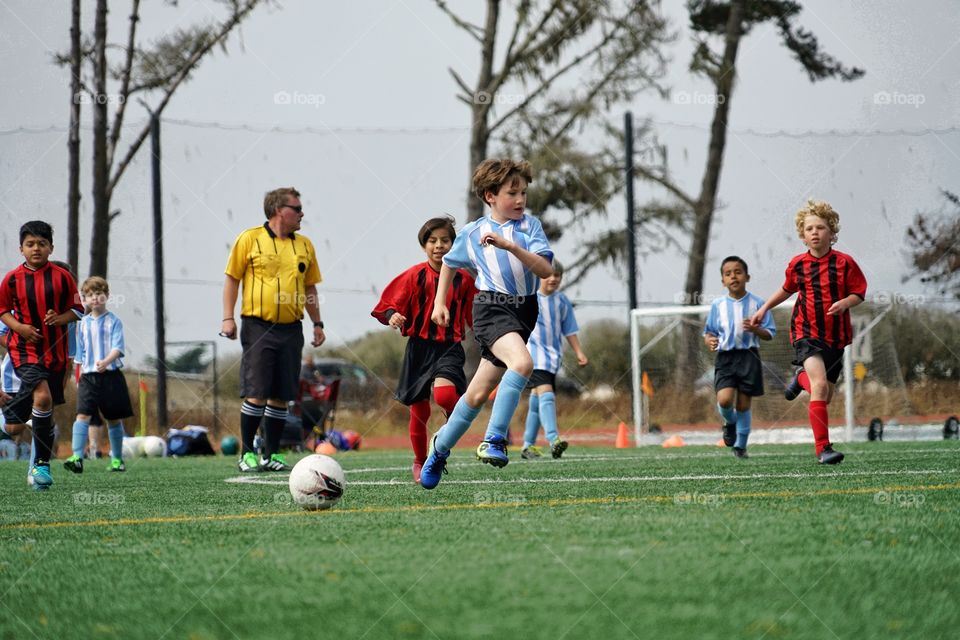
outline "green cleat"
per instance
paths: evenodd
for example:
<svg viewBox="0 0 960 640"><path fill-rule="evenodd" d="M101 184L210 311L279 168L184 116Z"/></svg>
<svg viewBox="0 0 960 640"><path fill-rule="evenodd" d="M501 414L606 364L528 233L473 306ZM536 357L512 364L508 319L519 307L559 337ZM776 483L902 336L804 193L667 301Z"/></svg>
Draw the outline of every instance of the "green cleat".
<svg viewBox="0 0 960 640"><path fill-rule="evenodd" d="M541 450L537 447L533 445L529 445L531 446L524 447L521 452L521 458L529 460L537 459L543 456Z"/></svg>
<svg viewBox="0 0 960 640"><path fill-rule="evenodd" d="M64 468L74 473L79 474L83 473L83 461L81 456L75 454L72 455L64 461Z"/></svg>
<svg viewBox="0 0 960 640"><path fill-rule="evenodd" d="M109 468L110 472L125 472L126 470L125 465L122 459L116 458L111 458L111 464Z"/></svg>
<svg viewBox="0 0 960 640"><path fill-rule="evenodd" d="M289 471L291 467L286 464L284 455L277 453L273 453L269 458L261 457L259 462L259 466L262 471L278 472Z"/></svg>
<svg viewBox="0 0 960 640"><path fill-rule="evenodd" d="M241 472L257 472L260 470L258 460L256 454L250 451L244 453L238 462L238 467Z"/></svg>

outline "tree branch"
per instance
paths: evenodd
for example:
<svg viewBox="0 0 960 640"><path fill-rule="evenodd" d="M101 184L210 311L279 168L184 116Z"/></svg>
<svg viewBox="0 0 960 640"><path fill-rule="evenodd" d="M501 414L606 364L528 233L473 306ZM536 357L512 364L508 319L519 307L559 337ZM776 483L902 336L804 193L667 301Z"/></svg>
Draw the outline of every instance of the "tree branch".
<svg viewBox="0 0 960 640"><path fill-rule="evenodd" d="M640 165L634 165L635 172L641 177L645 179L659 184L665 188L672 194L691 208L696 208L696 200L688 194L666 177L657 175L648 169Z"/></svg>
<svg viewBox="0 0 960 640"><path fill-rule="evenodd" d="M107 167L111 167L119 138L124 117L127 99L129 97L130 81L135 50L135 37L137 24L139 20L139 8L140 0L133 0L132 5L125 61L122 71L118 105L108 140L107 153Z"/></svg>
<svg viewBox="0 0 960 640"><path fill-rule="evenodd" d="M482 42L482 38L483 30L478 26L465 21L448 8L444 0L435 0L436 3L439 9L449 16L454 23L456 25L465 31L478 42Z"/></svg>
<svg viewBox="0 0 960 640"><path fill-rule="evenodd" d="M169 102L174 92L207 53L217 45L223 42L230 33L256 6L261 0L249 0L242 7L238 5L234 7L234 13L220 28L217 34L193 54L183 65L173 81L165 90L163 97L154 112L158 118ZM123 159L118 163L113 175L110 179L107 188L108 194L112 193L120 178L149 134L151 124L147 122L127 151Z"/></svg>

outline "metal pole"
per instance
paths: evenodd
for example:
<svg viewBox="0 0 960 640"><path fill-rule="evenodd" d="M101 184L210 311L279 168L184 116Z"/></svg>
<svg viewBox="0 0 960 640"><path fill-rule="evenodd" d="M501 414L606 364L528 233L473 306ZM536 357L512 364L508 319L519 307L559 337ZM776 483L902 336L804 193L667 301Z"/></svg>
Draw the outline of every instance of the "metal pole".
<svg viewBox="0 0 960 640"><path fill-rule="evenodd" d="M216 341L210 341L212 348L212 354L213 360L212 364L213 382L213 404L214 424L219 434L219 408L218 385L219 381L217 365L218 354Z"/></svg>
<svg viewBox="0 0 960 640"><path fill-rule="evenodd" d="M157 361L157 403L158 425L161 434L168 429L165 342L163 248L160 143L160 120L156 114L151 113L150 131L151 135L152 156L153 218L155 301L155 318Z"/></svg>
<svg viewBox="0 0 960 640"><path fill-rule="evenodd" d="M626 237L628 252L627 265L629 306L630 310L635 309L637 304L636 257L634 199L634 158L632 113L627 111L624 118L625 154L626 233Z"/></svg>
<svg viewBox="0 0 960 640"><path fill-rule="evenodd" d="M637 362L631 363L632 375L632 390L633 396L632 400L635 444L638 448L642 443L643 409L641 403L643 399L643 393L641 389L640 348L640 337L639 318L635 316L634 310L632 308L629 315L630 326L631 354L636 354Z"/></svg>

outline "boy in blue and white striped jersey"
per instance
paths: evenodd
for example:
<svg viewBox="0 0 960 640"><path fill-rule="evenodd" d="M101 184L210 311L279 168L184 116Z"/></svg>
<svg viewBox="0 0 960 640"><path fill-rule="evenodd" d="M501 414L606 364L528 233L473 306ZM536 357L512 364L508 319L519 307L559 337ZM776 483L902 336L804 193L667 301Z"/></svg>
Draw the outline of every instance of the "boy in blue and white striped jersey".
<svg viewBox="0 0 960 640"><path fill-rule="evenodd" d="M746 262L738 256L729 256L721 262L722 282L729 294L713 301L703 333L705 345L717 353L715 365L715 387L718 410L723 421L722 429L724 445L733 447L734 456L740 459L747 458L746 448L752 420L751 399L764 393L759 344L760 340L770 341L776 333L772 313L768 311L758 326L752 325L749 320L764 304L763 299L746 291L746 284L750 279Z"/></svg>
<svg viewBox="0 0 960 640"><path fill-rule="evenodd" d="M431 490L438 485L451 450L470 426L494 388L499 386L484 439L477 451L478 459L500 469L509 462L506 450L508 426L533 369L533 362L525 344L537 324L538 304L536 295L540 278L550 277L553 254L539 220L525 213L527 186L533 180L530 165L524 161L487 159L474 170L473 191L490 209L489 215L465 226L458 235L449 253L444 256L431 319L441 327L449 324L450 314L446 305L447 293L457 268L463 268L477 272L475 284L478 290L473 303L473 330L481 352L481 362L465 393L457 403L447 422L434 436L428 457L421 471L421 487Z"/></svg>
<svg viewBox="0 0 960 640"><path fill-rule="evenodd" d="M106 309L110 286L105 279L94 275L83 282L80 292L89 313L80 320L77 332L77 349L75 360L80 366L80 376L77 395L77 417L73 427L72 454L64 463L65 468L76 473L83 473L83 451L86 446L91 417L99 411L107 423L111 452L110 472L122 472L126 470L122 457L124 430L122 419L133 415L128 389L121 369L125 346L122 323L116 315Z"/></svg>
<svg viewBox="0 0 960 640"><path fill-rule="evenodd" d="M563 352L563 338L565 337L576 354L578 365L582 367L588 365L588 359L582 349L577 334L579 330L572 304L565 294L558 292L563 273L563 265L555 259L551 276L542 280L538 293L539 313L537 327L531 335L527 345L532 357L534 369L528 386L532 387L521 456L525 459L535 459L542 455L535 445L537 434L542 423L553 458L560 458L568 446L567 441L561 439L558 433L554 387L557 373L561 367Z"/></svg>

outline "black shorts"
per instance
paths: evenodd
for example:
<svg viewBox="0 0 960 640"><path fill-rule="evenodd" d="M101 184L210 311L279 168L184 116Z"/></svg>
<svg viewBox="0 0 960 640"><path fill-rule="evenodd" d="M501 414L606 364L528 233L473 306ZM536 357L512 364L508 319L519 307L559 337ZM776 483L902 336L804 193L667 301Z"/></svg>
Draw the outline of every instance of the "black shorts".
<svg viewBox="0 0 960 640"><path fill-rule="evenodd" d="M12 424L23 424L32 418L33 400L33 392L40 382L46 379L54 405L64 404L64 382L65 370L51 370L40 364L26 364L14 370L20 381L20 387L11 400L3 406L3 413L5 421Z"/></svg>
<svg viewBox="0 0 960 640"><path fill-rule="evenodd" d="M131 417L133 412L128 389L123 373L119 370L111 370L101 373L92 372L82 374L78 384L77 401L77 415L95 416L100 412L107 421L113 421Z"/></svg>
<svg viewBox="0 0 960 640"><path fill-rule="evenodd" d="M810 338L802 338L793 344L796 354L793 364L803 366L804 361L811 357L818 355L822 357L826 371L827 380L832 384L836 384L843 369L843 358L844 350L835 348L830 346L822 340Z"/></svg>
<svg viewBox="0 0 960 640"><path fill-rule="evenodd" d="M493 355L490 349L497 340L508 333L518 332L525 344L538 323L539 305L536 294L529 296L515 296L499 293L480 291L475 295L473 303L473 327L475 338L480 346L481 357L489 361L497 367L506 368L505 364Z"/></svg>
<svg viewBox="0 0 960 640"><path fill-rule="evenodd" d="M750 396L755 397L764 395L762 367L759 350L755 348L749 349L736 349L717 352L715 364L715 391L727 388L734 388L738 391Z"/></svg>
<svg viewBox="0 0 960 640"><path fill-rule="evenodd" d="M465 354L461 343L452 341L442 342L414 337L410 337L407 344L395 399L407 406L429 398L433 381L437 378L444 378L452 381L457 392L461 396L465 392L467 384L464 372Z"/></svg>
<svg viewBox="0 0 960 640"><path fill-rule="evenodd" d="M299 388L299 377L301 366L301 355L304 343L302 323L298 322L282 324L270 323L254 317L242 317L240 335L242 350L240 373L240 396L266 400L272 399L290 402L296 399Z"/></svg>
<svg viewBox="0 0 960 640"><path fill-rule="evenodd" d="M539 386L544 385L549 385L555 389L556 374L543 369L534 369L529 380L526 389L534 389Z"/></svg>

